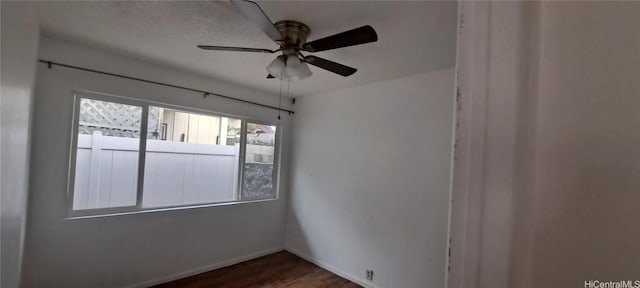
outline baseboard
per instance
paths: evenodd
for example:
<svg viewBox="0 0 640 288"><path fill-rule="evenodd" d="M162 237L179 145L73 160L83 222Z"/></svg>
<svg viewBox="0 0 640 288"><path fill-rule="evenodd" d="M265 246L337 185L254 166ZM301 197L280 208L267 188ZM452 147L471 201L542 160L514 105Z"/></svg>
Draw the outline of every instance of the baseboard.
<svg viewBox="0 0 640 288"><path fill-rule="evenodd" d="M283 249L314 264L339 276L357 284L366 288L381 288L362 278L353 275L344 271L333 266L320 261L300 251L290 247L286 247Z"/></svg>
<svg viewBox="0 0 640 288"><path fill-rule="evenodd" d="M230 259L201 267L181 272L158 278L146 281L123 287L124 288L144 288L168 282L191 276L209 271L226 267L257 258L278 252L285 250L283 247L276 247L274 248L268 249L250 254Z"/></svg>

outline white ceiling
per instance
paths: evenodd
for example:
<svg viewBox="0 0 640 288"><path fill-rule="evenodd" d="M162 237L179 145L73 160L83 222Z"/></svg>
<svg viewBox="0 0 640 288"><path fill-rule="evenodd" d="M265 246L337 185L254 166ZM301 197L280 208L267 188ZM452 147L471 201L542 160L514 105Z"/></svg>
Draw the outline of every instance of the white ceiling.
<svg viewBox="0 0 640 288"><path fill-rule="evenodd" d="M167 2L138 1L134 2L106 1L93 2L73 1L52 1L36 3L44 35L65 39L133 57L174 67L245 86L277 92L279 88L278 80L265 79L266 72L265 68L276 54L203 51L197 48L197 44L267 48L276 48L275 44L263 33L234 10L228 1L197 1ZM260 1L259 4L273 22L284 19L299 20L310 26L311 30L309 41L364 25L371 25L378 31L379 42L316 53L315 55L360 69L357 73L347 78L310 66L314 74L310 79L291 83L291 94L301 96L378 81L433 71L454 66L455 59L456 19L457 2L375 1Z"/></svg>

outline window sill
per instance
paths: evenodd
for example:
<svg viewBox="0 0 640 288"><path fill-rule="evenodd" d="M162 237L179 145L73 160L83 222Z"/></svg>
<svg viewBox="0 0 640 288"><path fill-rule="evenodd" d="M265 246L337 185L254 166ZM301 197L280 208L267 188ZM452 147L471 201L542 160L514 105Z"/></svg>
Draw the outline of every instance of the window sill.
<svg viewBox="0 0 640 288"><path fill-rule="evenodd" d="M115 212L109 213L109 212L97 214L92 214L90 210L84 210L74 211L70 213L79 213L81 215L71 215L63 219L66 220L72 220L107 217L128 215L148 213L153 213L167 211L171 211L206 208L225 206L233 206L237 205L257 203L268 202L279 200L279 196L275 198L242 201L222 202L218 203L196 204L198 205L180 206L164 207L143 209L139 210L122 212Z"/></svg>

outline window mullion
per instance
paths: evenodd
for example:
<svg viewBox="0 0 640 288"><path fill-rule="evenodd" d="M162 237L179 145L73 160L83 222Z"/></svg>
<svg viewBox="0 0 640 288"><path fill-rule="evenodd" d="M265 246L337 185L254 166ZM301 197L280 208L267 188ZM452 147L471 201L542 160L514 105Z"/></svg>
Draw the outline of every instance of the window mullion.
<svg viewBox="0 0 640 288"><path fill-rule="evenodd" d="M147 138L148 117L149 111L149 105L145 103L142 107L142 115L140 131L139 155L138 164L137 193L136 206L139 211L142 207L143 194L144 184L144 174L146 154Z"/></svg>
<svg viewBox="0 0 640 288"><path fill-rule="evenodd" d="M239 173L238 178L238 182L237 186L238 188L236 192L238 201L242 201L242 195L244 176L244 168L246 148L246 142L247 120L242 120L241 123L240 151L239 159L239 168L237 173Z"/></svg>

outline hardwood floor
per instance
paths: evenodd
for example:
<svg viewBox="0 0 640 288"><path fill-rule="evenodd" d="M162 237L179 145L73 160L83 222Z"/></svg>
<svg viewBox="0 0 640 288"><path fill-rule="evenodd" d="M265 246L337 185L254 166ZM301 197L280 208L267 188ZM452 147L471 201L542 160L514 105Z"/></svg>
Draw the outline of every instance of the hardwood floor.
<svg viewBox="0 0 640 288"><path fill-rule="evenodd" d="M156 288L171 288L175 287L198 288L210 287L223 288L338 288L357 288L361 286L340 277L288 252L283 251L224 268L192 276L156 286Z"/></svg>

